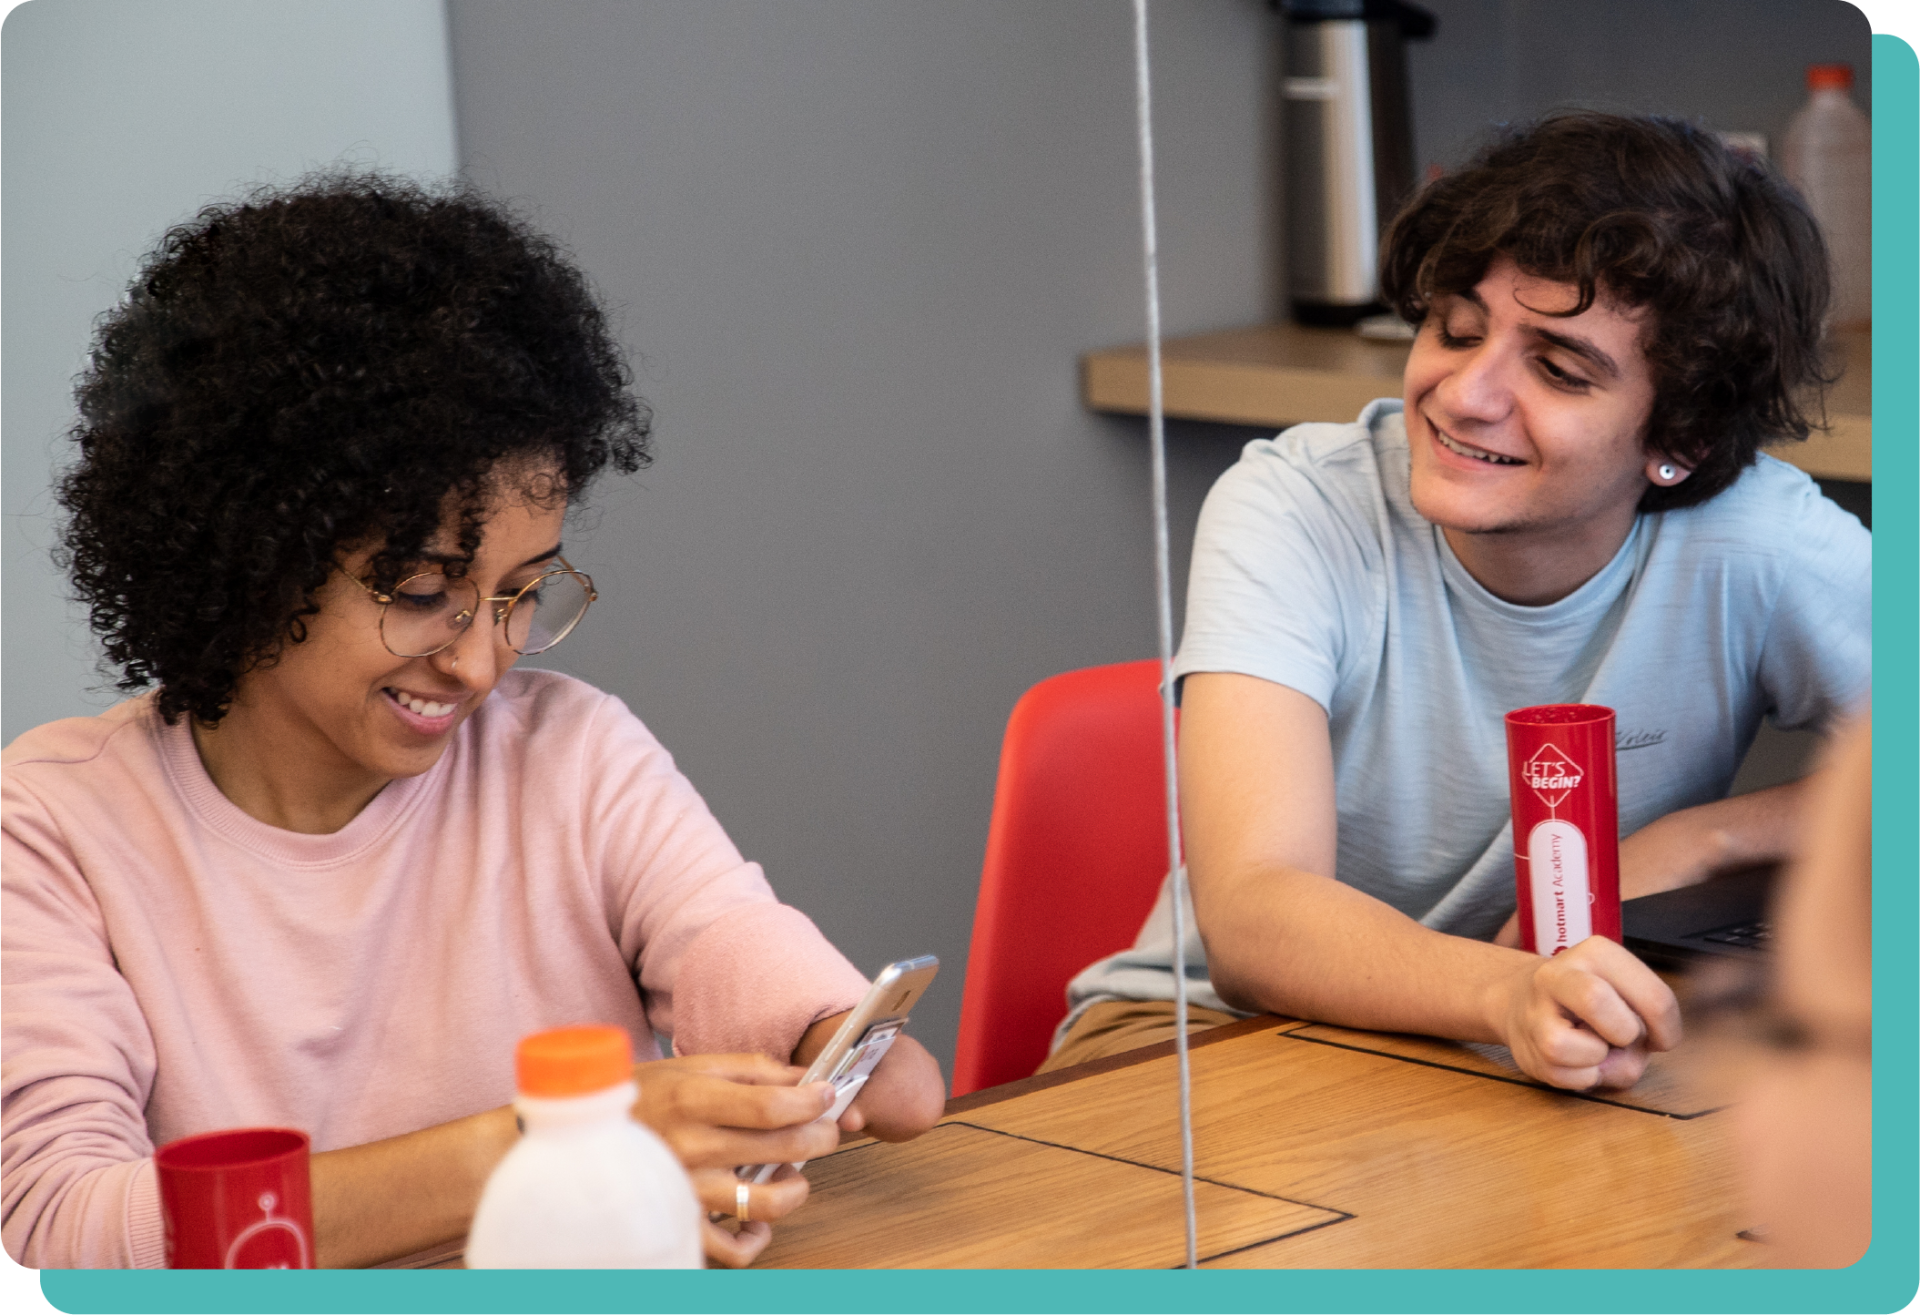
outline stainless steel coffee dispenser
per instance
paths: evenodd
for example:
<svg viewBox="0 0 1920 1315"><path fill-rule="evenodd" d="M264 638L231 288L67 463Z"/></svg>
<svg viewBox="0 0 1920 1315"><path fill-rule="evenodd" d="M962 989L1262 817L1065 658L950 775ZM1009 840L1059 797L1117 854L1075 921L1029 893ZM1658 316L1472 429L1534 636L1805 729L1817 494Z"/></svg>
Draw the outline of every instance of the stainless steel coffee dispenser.
<svg viewBox="0 0 1920 1315"><path fill-rule="evenodd" d="M1434 16L1402 0L1279 0L1288 21L1284 88L1289 294L1296 319L1305 324L1349 325L1377 311L1377 258L1380 233L1413 188L1414 166L1404 41L1432 36Z"/></svg>

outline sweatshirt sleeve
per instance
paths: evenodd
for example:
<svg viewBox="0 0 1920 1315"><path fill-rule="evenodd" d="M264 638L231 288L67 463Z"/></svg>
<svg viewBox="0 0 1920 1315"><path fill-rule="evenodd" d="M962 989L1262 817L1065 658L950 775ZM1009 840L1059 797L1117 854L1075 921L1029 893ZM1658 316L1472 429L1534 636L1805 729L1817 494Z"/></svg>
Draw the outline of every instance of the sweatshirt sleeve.
<svg viewBox="0 0 1920 1315"><path fill-rule="evenodd" d="M143 1113L156 1071L153 1042L131 987L117 970L98 904L48 811L10 770L6 775L0 837L0 1202L0 1236L13 1259L29 1267L158 1267L164 1263L164 1247L151 1144Z"/></svg>
<svg viewBox="0 0 1920 1315"><path fill-rule="evenodd" d="M671 756L617 698L600 694L583 747L582 784L588 811L588 861L603 877L623 953L634 967L651 1027L673 1037L675 1053L760 1052L785 1062L810 1024L856 1005L867 981L802 912L778 902L759 865L745 861Z"/></svg>

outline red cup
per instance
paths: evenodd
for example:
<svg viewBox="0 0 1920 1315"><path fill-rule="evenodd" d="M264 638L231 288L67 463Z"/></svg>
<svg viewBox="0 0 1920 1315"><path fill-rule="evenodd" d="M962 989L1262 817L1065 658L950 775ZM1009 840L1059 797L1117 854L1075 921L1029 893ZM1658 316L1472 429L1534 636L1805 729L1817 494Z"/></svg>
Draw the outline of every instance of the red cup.
<svg viewBox="0 0 1920 1315"><path fill-rule="evenodd" d="M1621 940L1618 858L1618 810L1615 768L1615 711L1599 705L1566 704L1523 708L1506 714L1518 903L1522 947L1550 957L1593 935Z"/></svg>
<svg viewBox="0 0 1920 1315"><path fill-rule="evenodd" d="M248 1128L211 1132L177 1140L158 1149L155 1157L164 1228L166 1264L171 1268L313 1268L313 1251L309 1177L309 1137L301 1131L277 1128Z"/></svg>

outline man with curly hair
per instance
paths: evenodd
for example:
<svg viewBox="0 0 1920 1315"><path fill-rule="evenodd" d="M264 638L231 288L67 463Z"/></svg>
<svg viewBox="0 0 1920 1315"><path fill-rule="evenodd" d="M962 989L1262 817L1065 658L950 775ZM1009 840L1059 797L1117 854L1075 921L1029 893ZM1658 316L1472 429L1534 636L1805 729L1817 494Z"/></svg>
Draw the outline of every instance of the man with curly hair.
<svg viewBox="0 0 1920 1315"><path fill-rule="evenodd" d="M1618 712L1622 894L1638 896L1788 853L1803 792L1800 783L1725 798L1763 715L1786 727L1825 727L1866 694L1870 672L1870 536L1798 470L1757 452L1760 444L1805 439L1828 291L1825 251L1807 209L1764 164L1679 121L1569 111L1504 135L1468 166L1417 194L1384 240L1383 291L1417 331L1399 400L1373 402L1353 424L1306 424L1250 446L1209 495L1197 533L1177 679L1183 680L1181 791L1197 933L1185 950L1201 1025L1260 1010L1356 1026L1505 1044L1525 1073L1562 1088L1631 1085L1681 1030L1673 993L1623 947L1597 936L1551 959L1518 951L1503 715L1514 707L1597 702ZM1165 890L1135 947L1081 974L1050 1068L1157 1039L1172 1030L1172 917Z"/></svg>
<svg viewBox="0 0 1920 1315"><path fill-rule="evenodd" d="M346 176L211 209L168 234L121 305L104 317L79 392L78 457L61 486L71 576L131 699L102 716L58 721L21 735L4 753L2 1235L14 1258L33 1266L158 1266L164 1257L153 1148L180 1136L241 1125L287 1124L310 1132L318 1261L363 1265L442 1245L463 1235L488 1172L514 1141L512 1047L522 1034L590 1019L624 1025L641 1056L639 1112L681 1155L707 1208L740 1216L738 1231L705 1224L712 1259L745 1264L807 1192L797 1175L741 1190L733 1165L804 1160L835 1145L827 1084L793 1085L866 981L737 851L667 753L619 700L559 673L511 668L566 638L598 595L562 554L565 515L606 468L629 474L647 460L648 417L584 278L553 244L472 193ZM839 1123L892 1139L916 1135L939 1117L945 1089L932 1057L903 1037ZM655 1032L671 1034L678 1059L656 1060Z"/></svg>

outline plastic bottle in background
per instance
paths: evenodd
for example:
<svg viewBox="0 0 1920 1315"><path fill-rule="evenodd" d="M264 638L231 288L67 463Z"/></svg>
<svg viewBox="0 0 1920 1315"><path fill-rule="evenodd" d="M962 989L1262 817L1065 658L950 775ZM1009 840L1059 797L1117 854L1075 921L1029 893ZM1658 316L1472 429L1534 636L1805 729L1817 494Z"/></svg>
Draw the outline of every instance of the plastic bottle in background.
<svg viewBox="0 0 1920 1315"><path fill-rule="evenodd" d="M1854 74L1847 64L1821 64L1807 68L1808 101L1789 121L1781 161L1786 178L1802 193L1820 224L1831 254L1833 270L1832 322L1839 327L1863 326L1871 322L1871 134L1869 118L1849 99Z"/></svg>
<svg viewBox="0 0 1920 1315"><path fill-rule="evenodd" d="M470 1268L699 1268L702 1263L700 1209L686 1172L660 1138L629 1115L638 1090L632 1075L631 1042L623 1028L578 1025L524 1037L516 1050L517 1109L525 1134L493 1172L486 1185L469 1234L465 1261Z"/></svg>

